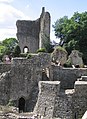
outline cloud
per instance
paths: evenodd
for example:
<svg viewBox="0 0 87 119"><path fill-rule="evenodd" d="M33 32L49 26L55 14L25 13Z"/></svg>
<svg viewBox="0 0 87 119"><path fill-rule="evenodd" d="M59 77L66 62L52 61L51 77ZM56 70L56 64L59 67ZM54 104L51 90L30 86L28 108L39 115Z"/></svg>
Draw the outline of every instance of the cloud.
<svg viewBox="0 0 87 119"><path fill-rule="evenodd" d="M13 31L15 30L16 32L16 22L18 19L23 20L24 19L25 20L29 20L29 18L26 14L25 16L24 13L17 9L8 4L1 3L0 6L0 33L1 31L0 36L0 40L2 40L3 35L5 38L7 34L8 37L8 33L10 38L10 33L12 35L13 33L17 33ZM10 1L12 0L8 0ZM15 37L15 34L14 35Z"/></svg>
<svg viewBox="0 0 87 119"><path fill-rule="evenodd" d="M0 2L8 3L13 2L13 0L0 0Z"/></svg>
<svg viewBox="0 0 87 119"><path fill-rule="evenodd" d="M12 22L18 19L29 19L29 17L25 15L24 16L24 12L23 14L20 10L18 10L11 6L6 4L0 4L0 23L1 23L5 22L3 23L8 22Z"/></svg>
<svg viewBox="0 0 87 119"><path fill-rule="evenodd" d="M2 28L4 29L0 29L0 41L4 40L4 39L13 37L16 38L16 29L14 28Z"/></svg>

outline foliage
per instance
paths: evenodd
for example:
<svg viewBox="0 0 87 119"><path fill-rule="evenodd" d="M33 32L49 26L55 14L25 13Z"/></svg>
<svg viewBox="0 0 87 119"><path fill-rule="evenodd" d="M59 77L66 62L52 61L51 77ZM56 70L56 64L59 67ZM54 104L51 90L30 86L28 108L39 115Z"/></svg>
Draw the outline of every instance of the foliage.
<svg viewBox="0 0 87 119"><path fill-rule="evenodd" d="M45 49L47 53L52 53L54 49L53 50L53 46L51 42L50 41L49 35L48 37L45 33L45 35L43 35L43 42L44 40L43 44Z"/></svg>
<svg viewBox="0 0 87 119"><path fill-rule="evenodd" d="M16 47L14 49L14 54L13 52L14 56L15 57L19 57L21 52L21 50L19 46L20 45L16 45Z"/></svg>
<svg viewBox="0 0 87 119"><path fill-rule="evenodd" d="M6 50L5 49L5 54L10 54L12 51L13 53L13 51L15 47L18 43L18 41L14 38L9 38L7 39L6 37L6 39L2 41L2 46L4 46Z"/></svg>
<svg viewBox="0 0 87 119"><path fill-rule="evenodd" d="M72 67L71 60L69 58L64 65L64 67Z"/></svg>
<svg viewBox="0 0 87 119"><path fill-rule="evenodd" d="M0 58L1 62L4 55L8 55L12 54L15 47L18 43L18 41L14 38L8 38L7 40L7 38L1 42L0 43Z"/></svg>
<svg viewBox="0 0 87 119"><path fill-rule="evenodd" d="M7 105L8 106L14 106L14 102L11 100L10 99Z"/></svg>
<svg viewBox="0 0 87 119"><path fill-rule="evenodd" d="M75 12L73 16L70 18L69 18L66 16L63 17L57 20L53 26L55 33L56 37L60 39L59 45L64 47L68 52L68 54L70 54L72 50L78 50L83 53L83 58L86 64L87 64L87 12L80 13L76 12Z"/></svg>
<svg viewBox="0 0 87 119"><path fill-rule="evenodd" d="M3 53L0 53L0 61L2 61L3 57Z"/></svg>
<svg viewBox="0 0 87 119"><path fill-rule="evenodd" d="M56 50L63 51L67 53L67 51L65 50L66 49L60 46L58 46L54 49Z"/></svg>
<svg viewBox="0 0 87 119"><path fill-rule="evenodd" d="M22 53L21 52L20 57L27 57L28 54L26 53Z"/></svg>
<svg viewBox="0 0 87 119"><path fill-rule="evenodd" d="M27 59L30 59L32 56L32 54L30 53L27 54Z"/></svg>
<svg viewBox="0 0 87 119"><path fill-rule="evenodd" d="M4 53L6 51L6 47L2 45L0 45L0 53Z"/></svg>
<svg viewBox="0 0 87 119"><path fill-rule="evenodd" d="M45 48L41 48L37 50L37 53L42 52L46 52L46 49Z"/></svg>

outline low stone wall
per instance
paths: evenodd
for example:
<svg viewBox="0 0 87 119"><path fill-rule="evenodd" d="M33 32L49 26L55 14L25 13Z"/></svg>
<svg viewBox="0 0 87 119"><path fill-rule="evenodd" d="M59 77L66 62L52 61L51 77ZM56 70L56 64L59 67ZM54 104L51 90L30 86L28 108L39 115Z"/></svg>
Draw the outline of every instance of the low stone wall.
<svg viewBox="0 0 87 119"><path fill-rule="evenodd" d="M36 67L44 69L44 68L49 67L50 67L51 63L51 61L50 54L48 53L39 53L37 54L30 54L29 58L28 59L26 58L14 58L12 62L13 66L12 64L13 67L17 67L21 65L22 66L27 64L28 65L32 67Z"/></svg>
<svg viewBox="0 0 87 119"><path fill-rule="evenodd" d="M6 72L10 70L11 70L11 64L0 63L0 73Z"/></svg>
<svg viewBox="0 0 87 119"><path fill-rule="evenodd" d="M60 81L60 88L65 90L68 89L73 89L74 88L74 84L76 80L82 76L86 76L87 74L87 68L65 68L53 65L52 64L50 73L51 75L51 80L56 81Z"/></svg>

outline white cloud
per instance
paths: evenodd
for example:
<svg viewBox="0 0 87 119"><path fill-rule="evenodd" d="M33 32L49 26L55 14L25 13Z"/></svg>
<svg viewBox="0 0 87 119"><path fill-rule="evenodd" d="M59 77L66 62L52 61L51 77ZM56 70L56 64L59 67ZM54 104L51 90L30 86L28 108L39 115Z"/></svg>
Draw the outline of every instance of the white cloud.
<svg viewBox="0 0 87 119"><path fill-rule="evenodd" d="M0 22L3 22L1 23L9 21L10 22L14 20L14 21L18 19L29 19L29 17L24 15L20 10L18 10L11 6L6 4L0 4Z"/></svg>
<svg viewBox="0 0 87 119"><path fill-rule="evenodd" d="M17 9L16 9L10 5L8 4L1 3L0 6L0 40L4 40L1 38L6 37L8 37L9 34L9 38L11 33L11 35L14 34L14 36L16 35L14 33L17 33L13 31L15 30L16 32L16 22L18 19L22 20L20 19L24 20L22 19L27 20L30 18L28 16L24 15L24 13Z"/></svg>
<svg viewBox="0 0 87 119"><path fill-rule="evenodd" d="M0 0L0 2L2 2L9 3L14 1L12 0Z"/></svg>
<svg viewBox="0 0 87 119"><path fill-rule="evenodd" d="M15 37L16 39L16 29L14 28L2 28L4 29L0 29L0 41L1 41L7 38Z"/></svg>

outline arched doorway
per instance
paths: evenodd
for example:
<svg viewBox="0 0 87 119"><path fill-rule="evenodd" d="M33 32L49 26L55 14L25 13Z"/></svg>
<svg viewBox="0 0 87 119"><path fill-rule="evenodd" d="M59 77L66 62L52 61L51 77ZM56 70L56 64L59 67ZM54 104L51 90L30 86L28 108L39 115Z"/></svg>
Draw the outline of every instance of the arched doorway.
<svg viewBox="0 0 87 119"><path fill-rule="evenodd" d="M25 100L22 96L19 100L19 107L18 105L19 109L19 113L22 112L26 111L25 110Z"/></svg>
<svg viewBox="0 0 87 119"><path fill-rule="evenodd" d="M29 49L26 45L23 49L23 53L28 53L29 51Z"/></svg>

